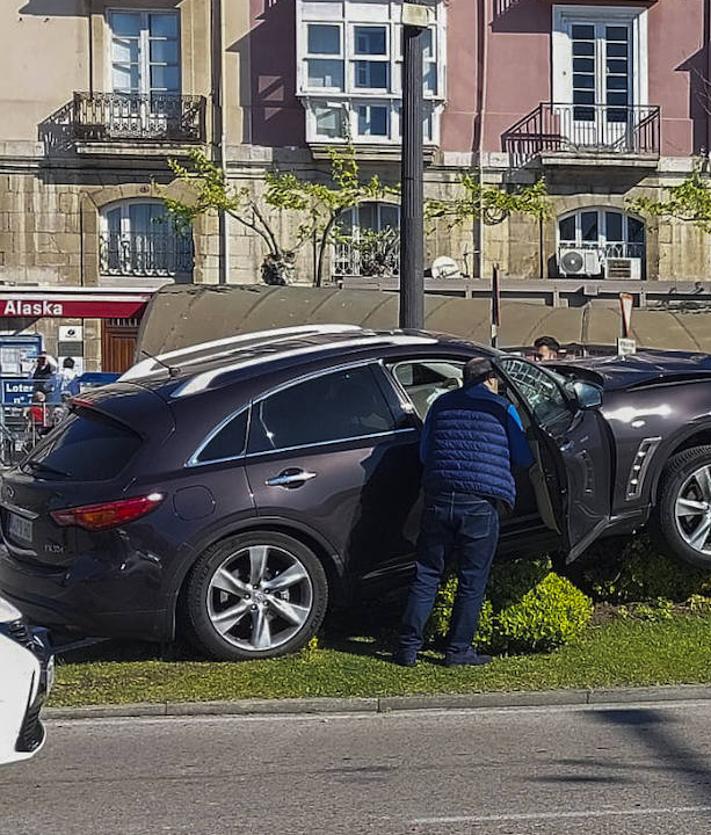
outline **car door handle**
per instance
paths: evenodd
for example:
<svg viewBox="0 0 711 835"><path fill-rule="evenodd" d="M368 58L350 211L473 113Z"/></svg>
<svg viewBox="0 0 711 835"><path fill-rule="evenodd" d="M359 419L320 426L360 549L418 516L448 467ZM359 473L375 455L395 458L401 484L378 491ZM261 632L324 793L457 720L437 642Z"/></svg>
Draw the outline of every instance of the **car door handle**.
<svg viewBox="0 0 711 835"><path fill-rule="evenodd" d="M299 469L287 469L277 475L266 480L266 486L297 487L302 485L308 481L317 477L317 473L312 472Z"/></svg>

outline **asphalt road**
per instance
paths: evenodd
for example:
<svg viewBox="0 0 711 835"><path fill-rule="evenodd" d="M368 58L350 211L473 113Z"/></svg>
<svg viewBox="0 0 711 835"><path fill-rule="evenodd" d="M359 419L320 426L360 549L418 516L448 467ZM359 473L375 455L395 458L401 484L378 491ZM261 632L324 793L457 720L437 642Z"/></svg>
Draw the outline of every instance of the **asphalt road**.
<svg viewBox="0 0 711 835"><path fill-rule="evenodd" d="M33 762L0 768L0 832L4 835L120 835L263 833L290 835L325 833L528 835L707 835L711 830L711 703L682 703L674 705L633 705L610 708L521 709L331 717L139 719L52 722L47 747Z"/></svg>

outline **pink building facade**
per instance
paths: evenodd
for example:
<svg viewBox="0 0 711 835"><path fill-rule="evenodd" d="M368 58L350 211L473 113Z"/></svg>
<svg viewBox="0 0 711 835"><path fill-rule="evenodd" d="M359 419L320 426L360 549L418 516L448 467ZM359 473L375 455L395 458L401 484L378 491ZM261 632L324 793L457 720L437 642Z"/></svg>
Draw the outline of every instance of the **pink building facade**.
<svg viewBox="0 0 711 835"><path fill-rule="evenodd" d="M556 4L547 0L441 0L434 9L425 52L427 192L439 196L456 193L457 172L473 169L489 183L527 183L544 176L551 196L552 218L541 223L517 216L495 225L463 230L429 229L427 257L451 256L467 274L487 274L495 261L513 278L590 277L629 279L707 279L710 253L706 236L684 223L651 223L629 212L628 199L641 195L658 196L663 188L681 181L711 145L710 0L637 0ZM364 167L396 180L400 135L400 0L250 0L249 75L245 88L246 123L244 144L266 149L273 160L290 158L307 169L322 167L325 148L350 138L357 148ZM393 208L365 207L351 218L354 229L393 223ZM353 265L344 260L333 272L347 274Z"/></svg>

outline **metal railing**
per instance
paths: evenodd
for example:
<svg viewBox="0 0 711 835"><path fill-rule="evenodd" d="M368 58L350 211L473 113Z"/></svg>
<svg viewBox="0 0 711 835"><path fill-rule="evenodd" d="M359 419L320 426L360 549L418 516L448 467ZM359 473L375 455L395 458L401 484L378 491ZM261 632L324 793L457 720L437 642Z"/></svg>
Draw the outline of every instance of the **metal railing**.
<svg viewBox="0 0 711 835"><path fill-rule="evenodd" d="M109 276L166 277L192 273L194 261L193 243L191 236L171 231L144 233L101 233L100 238L100 246L99 253L101 274Z"/></svg>
<svg viewBox="0 0 711 835"><path fill-rule="evenodd" d="M609 258L636 258L645 259L645 243L615 242L601 243L585 242L578 244L571 242L562 242L558 247L559 256L572 250L592 250L597 251L602 261Z"/></svg>
<svg viewBox="0 0 711 835"><path fill-rule="evenodd" d="M163 93L138 94L75 92L72 106L72 128L75 139L90 141L141 141L195 143L205 141L205 126L206 98L201 96L187 96Z"/></svg>
<svg viewBox="0 0 711 835"><path fill-rule="evenodd" d="M382 276L397 276L399 272L399 251L376 252L367 247L349 242L336 242L333 247L333 273L334 277L352 276L357 277Z"/></svg>
<svg viewBox="0 0 711 835"><path fill-rule="evenodd" d="M24 405L13 403L0 403L0 467L7 468L17 465L46 434L66 416L66 409L62 406L34 403L30 405Z"/></svg>
<svg viewBox="0 0 711 835"><path fill-rule="evenodd" d="M655 105L641 106L616 106L600 104L586 105L548 102L540 104L534 111L523 118L503 135L503 147L519 165L545 153L566 155L592 153L646 156L658 159L660 151L660 107Z"/></svg>

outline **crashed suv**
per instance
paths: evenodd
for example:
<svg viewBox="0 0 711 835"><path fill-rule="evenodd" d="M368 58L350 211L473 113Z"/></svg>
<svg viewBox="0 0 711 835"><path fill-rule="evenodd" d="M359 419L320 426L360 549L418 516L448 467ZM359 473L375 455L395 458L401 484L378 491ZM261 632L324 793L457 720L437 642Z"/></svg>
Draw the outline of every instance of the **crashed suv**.
<svg viewBox="0 0 711 835"><path fill-rule="evenodd" d="M0 514L6 550L0 559L0 591L39 624L86 634L169 641L183 628L207 655L224 659L271 657L301 648L318 629L330 603L346 602L374 588L404 583L411 568L421 507L419 436L426 410L441 392L461 384L463 365L474 356L489 356L523 419L537 464L519 477L517 511L502 527L501 555L559 549L572 561L600 536L631 533L652 521L673 553L693 564L711 566L711 361L705 356L661 353L563 363L551 368L451 337L421 332L375 332L344 326L305 326L223 339L140 362L117 383L76 398L69 418L42 441L20 467L3 475Z"/></svg>

